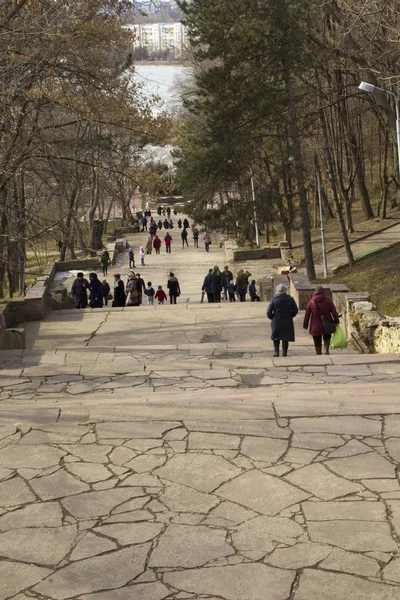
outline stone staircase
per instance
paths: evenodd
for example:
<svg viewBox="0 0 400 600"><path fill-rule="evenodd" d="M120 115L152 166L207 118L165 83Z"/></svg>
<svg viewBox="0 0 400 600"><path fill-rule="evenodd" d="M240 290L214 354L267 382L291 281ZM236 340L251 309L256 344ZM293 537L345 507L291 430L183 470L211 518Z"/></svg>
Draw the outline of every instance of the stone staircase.
<svg viewBox="0 0 400 600"><path fill-rule="evenodd" d="M400 457L400 358L396 355L359 355L349 350L315 357L309 336L301 329L301 314L296 321L297 339L287 358L273 358L264 304L181 305L124 310L110 309L49 314L43 322L25 324L29 349L0 353L0 600L38 598L53 600L250 600L398 600L400 596L400 488L398 472Z"/></svg>
<svg viewBox="0 0 400 600"><path fill-rule="evenodd" d="M385 405L391 413L397 410L397 390L400 379L400 358L396 355L358 355L351 349L333 352L330 356L315 356L309 334L302 329L302 313L296 319L296 342L290 346L288 358L272 358L272 347L264 303L224 303L220 305L189 304L120 309L107 308L84 312L76 310L51 313L43 322L24 323L29 349L1 353L0 360L2 378L0 392L0 418L15 421L27 420L86 421L154 418L155 413L161 418L204 418L209 419L264 418L268 415L376 414Z"/></svg>

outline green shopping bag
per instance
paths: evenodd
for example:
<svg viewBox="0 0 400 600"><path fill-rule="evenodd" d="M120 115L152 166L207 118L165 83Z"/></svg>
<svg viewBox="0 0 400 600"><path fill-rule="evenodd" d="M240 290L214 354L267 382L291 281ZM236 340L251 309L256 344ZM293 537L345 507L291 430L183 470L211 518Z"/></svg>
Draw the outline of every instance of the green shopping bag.
<svg viewBox="0 0 400 600"><path fill-rule="evenodd" d="M335 349L346 348L348 344L348 341L341 326L337 325L335 333L333 334L331 340L330 347L333 351Z"/></svg>

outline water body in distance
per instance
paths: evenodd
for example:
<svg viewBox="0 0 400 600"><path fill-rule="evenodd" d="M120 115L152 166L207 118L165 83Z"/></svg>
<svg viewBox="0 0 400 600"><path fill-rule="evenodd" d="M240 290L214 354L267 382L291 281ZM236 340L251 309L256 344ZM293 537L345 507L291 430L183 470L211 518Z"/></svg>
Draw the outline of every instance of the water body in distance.
<svg viewBox="0 0 400 600"><path fill-rule="evenodd" d="M155 115L165 111L171 114L178 113L182 105L181 95L182 91L181 83L187 82L190 78L191 68L180 64L170 64L166 65L162 64L148 64L142 65L138 62L135 66L135 81L144 85L140 93L145 97L149 97L155 95L159 97L160 101L158 105L154 107L153 111Z"/></svg>

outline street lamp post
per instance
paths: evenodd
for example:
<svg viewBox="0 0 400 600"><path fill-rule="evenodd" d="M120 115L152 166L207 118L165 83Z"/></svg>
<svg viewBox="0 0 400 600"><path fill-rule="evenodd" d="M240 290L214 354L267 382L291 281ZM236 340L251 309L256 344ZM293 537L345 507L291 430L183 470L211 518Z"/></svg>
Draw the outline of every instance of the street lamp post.
<svg viewBox="0 0 400 600"><path fill-rule="evenodd" d="M397 96L392 92L376 86L372 84L365 82L360 82L359 89L365 92L372 93L385 94L389 95L393 97L395 103L396 123L396 136L398 155L398 162L399 178L400 176L400 113L399 100Z"/></svg>
<svg viewBox="0 0 400 600"><path fill-rule="evenodd" d="M254 179L252 175L251 179L251 183L252 195L253 202L254 222L255 228L256 244L258 248L259 246L259 231L257 214L256 209L255 191L254 186Z"/></svg>
<svg viewBox="0 0 400 600"><path fill-rule="evenodd" d="M325 233L322 200L322 194L321 187L320 174L318 168L316 170L318 199L320 216L320 224L321 236L322 248L323 260L324 278L326 279L328 276L327 253Z"/></svg>

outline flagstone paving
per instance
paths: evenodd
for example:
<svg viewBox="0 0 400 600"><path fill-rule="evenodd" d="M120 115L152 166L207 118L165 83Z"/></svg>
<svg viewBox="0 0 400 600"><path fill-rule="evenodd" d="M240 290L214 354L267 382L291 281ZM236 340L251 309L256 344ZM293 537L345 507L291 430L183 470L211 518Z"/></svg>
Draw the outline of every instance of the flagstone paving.
<svg viewBox="0 0 400 600"><path fill-rule="evenodd" d="M189 304L198 292L196 279L208 264L204 251L192 272L189 263L197 259L193 248L182 262L175 246L173 260L185 268L181 278L188 291L182 305L124 310L73 311L50 314L43 322L27 324L28 350L0 353L0 600L282 600L400 600L400 406L399 401L400 357L394 354L361 356L351 350L316 357L301 326L302 314L296 320L297 339L286 358L273 358L264 303L208 305ZM220 250L213 246L212 261L222 262ZM160 266L170 268L170 258L163 255Z"/></svg>
<svg viewBox="0 0 400 600"><path fill-rule="evenodd" d="M280 418L261 421L186 421L115 422L11 426L4 427L1 433L0 466L0 599L32 597L54 599L105 600L113 598L160 600L186 598L222 598L226 600L264 600L268 588L268 598L302 600L359 598L400 599L399 537L400 533L400 486L397 474L398 463L386 448L387 440L400 440L399 420L393 416L289 418L283 426ZM301 463L297 452L310 452ZM182 445L178 454L173 447L177 441ZM389 500L384 489L395 495Z"/></svg>

